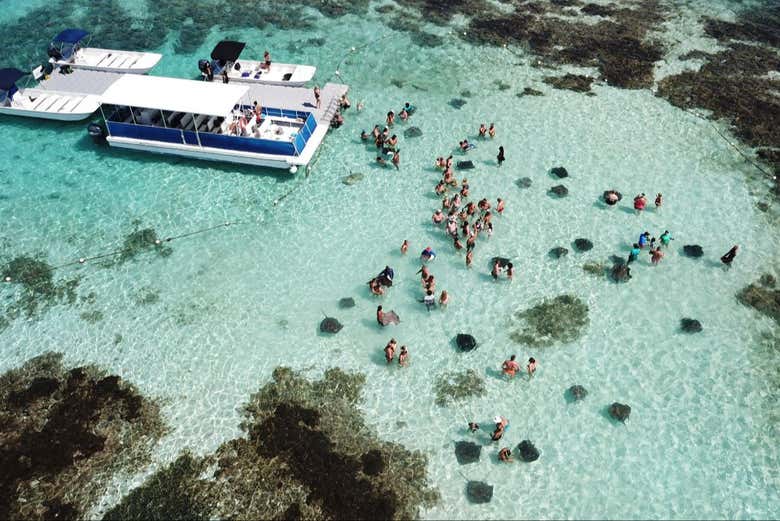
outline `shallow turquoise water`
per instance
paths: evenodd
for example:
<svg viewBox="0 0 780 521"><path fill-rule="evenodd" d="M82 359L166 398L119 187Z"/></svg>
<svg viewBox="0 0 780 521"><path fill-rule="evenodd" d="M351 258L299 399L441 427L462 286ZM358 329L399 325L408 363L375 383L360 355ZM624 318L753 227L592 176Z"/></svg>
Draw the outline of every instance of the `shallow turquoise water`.
<svg viewBox="0 0 780 521"><path fill-rule="evenodd" d="M778 517L778 455L775 382L765 344L778 341L771 322L737 303L733 294L764 272L776 269L776 232L755 208L762 186L746 163L705 123L644 91L624 91L596 85L596 97L550 89L518 51L482 49L471 70L461 64L468 46L457 40L437 49L421 48L375 21L349 17L336 21L323 18L317 33L236 30L230 35L248 39L258 56L269 46L276 60L317 64L320 84L337 69L365 110L347 112L347 125L329 135L309 177L96 148L86 137L85 123L71 125L0 119L0 184L3 257L42 252L55 265L118 248L136 219L168 237L233 221L239 224L170 243L174 253L166 259L150 255L109 269L90 264L57 272L60 277L82 276L79 295L96 294L95 303L56 307L34 320L17 320L0 335L0 371L47 350L61 350L72 363L94 362L134 382L146 394L162 398L172 431L156 451L156 465L170 461L184 448L206 453L239 433L240 405L283 363L314 377L333 364L368 373L363 410L382 436L428 454L430 481L442 491L442 503L423 514L427 518L592 518L596 517L751 518ZM431 192L438 176L431 162L493 120L500 135L468 154L478 167L468 173L473 198L507 199L506 214L495 219L495 236L478 242L471 271L429 220L439 202ZM581 297L590 307L590 324L582 338L569 345L532 350L510 341L511 314L564 291ZM512 422L503 447L530 438L543 454L536 464L499 465L495 446L485 446L481 463L458 466L452 442L464 439L467 420L486 424L498 413ZM402 170L377 170L357 136L408 99L420 109L410 122L424 130L423 138L401 140ZM671 229L676 240L660 266L652 267L643 256L630 283L618 286L582 272L581 263L626 254L629 244L645 229L656 235ZM442 372L473 368L486 378L487 396L444 409L433 404L432 377ZM417 253L428 244L441 253L430 269L453 298L449 310L426 313L419 302ZM396 284L380 302L401 315L401 325L379 331L365 282L387 263L396 269ZM193 78L197 62L222 35L216 28L198 54L173 56L170 44L156 74ZM490 375L510 353L539 360L538 376L508 383ZM411 349L410 368L385 367L381 350L391 335ZM511 256L518 270L514 283L490 281L488 261L494 255ZM627 205L635 192L664 193L665 207L636 217ZM465 476L495 485L492 503L469 505L464 494ZM595 249L554 262L546 251L580 237L592 239ZM559 164L568 168L570 197L554 201L545 192L559 182L546 172ZM625 426L607 420L604 410L613 400L630 404L634 412ZM457 332L471 332L481 344L473 354L456 353L450 341ZM338 317L346 326L336 337L323 337L316 328L324 313ZM103 503L109 504L144 476L121 476L113 482ZM596 204L602 191L611 187L624 193L622 207L605 209ZM723 272L716 259L734 243L743 245L734 268ZM700 319L705 332L690 337L677 331L681 316ZM584 403L567 404L563 392L577 382L591 391ZM707 255L699 261L681 257L682 244L701 243ZM474 93L460 111L446 103L465 89ZM139 294L159 290L159 303L138 305ZM366 174L360 183L345 187L340 179L353 171ZM498 144L507 148L507 162L499 169L493 164ZM515 97L526 85L545 92L544 97ZM104 319L92 325L78 315L100 309ZM338 310L337 299L354 295L355 309ZM314 35L328 38L323 48L299 43ZM404 238L413 244L408 259L397 251ZM514 180L528 176L533 187L521 190ZM3 286L2 299L13 295L13 287ZM501 91L496 79L512 86Z"/></svg>

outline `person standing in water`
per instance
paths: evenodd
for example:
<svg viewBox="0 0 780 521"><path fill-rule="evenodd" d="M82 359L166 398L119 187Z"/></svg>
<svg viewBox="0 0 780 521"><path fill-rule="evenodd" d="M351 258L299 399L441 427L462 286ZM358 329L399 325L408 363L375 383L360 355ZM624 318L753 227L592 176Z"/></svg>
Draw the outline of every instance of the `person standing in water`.
<svg viewBox="0 0 780 521"><path fill-rule="evenodd" d="M392 160L393 165L395 166L396 170L399 170L400 160L400 151L396 149L393 153Z"/></svg>
<svg viewBox="0 0 780 521"><path fill-rule="evenodd" d="M638 215L640 213L645 209L647 202L646 197L644 193L641 193L634 198L634 208Z"/></svg>
<svg viewBox="0 0 780 521"><path fill-rule="evenodd" d="M734 259L737 253L739 246L735 245L725 254L720 259L723 264L729 267Z"/></svg>
<svg viewBox="0 0 780 521"><path fill-rule="evenodd" d="M658 193L655 199L655 205L656 209L660 209L663 203L663 197L661 193Z"/></svg>
<svg viewBox="0 0 780 521"><path fill-rule="evenodd" d="M402 345L400 351L399 355L398 362L400 366L405 367L408 365L408 361L409 355L408 351L405 345Z"/></svg>
<svg viewBox="0 0 780 521"><path fill-rule="evenodd" d="M402 254L406 254L408 250L409 245L407 240L404 240L403 242L400 250Z"/></svg>
<svg viewBox="0 0 780 521"><path fill-rule="evenodd" d="M393 361L395 352L395 348L397 344L394 338L392 338L385 347L384 350L386 361L389 365Z"/></svg>
<svg viewBox="0 0 780 521"><path fill-rule="evenodd" d="M513 378L520 369L520 365L516 362L516 355L512 354L508 360L504 361L502 365L502 369L503 373L511 378Z"/></svg>
<svg viewBox="0 0 780 521"><path fill-rule="evenodd" d="M466 267L468 268L472 265L473 259L473 249L467 251L466 256Z"/></svg>
<svg viewBox="0 0 780 521"><path fill-rule="evenodd" d="M491 276L492 276L494 280L498 280L499 275L501 271L500 262L496 260L493 265L492 271L491 272Z"/></svg>
<svg viewBox="0 0 780 521"><path fill-rule="evenodd" d="M529 377L533 377L535 373L537 368L537 363L535 359L536 358L530 357L529 362L527 366L527 370Z"/></svg>
<svg viewBox="0 0 780 521"><path fill-rule="evenodd" d="M660 237L661 244L666 248L669 244L672 239L673 240L669 231L665 230L663 234Z"/></svg>
<svg viewBox="0 0 780 521"><path fill-rule="evenodd" d="M380 304L377 308L376 314L376 318L379 325L383 327L385 325L383 320L384 318L384 314L383 309L381 305Z"/></svg>
<svg viewBox="0 0 780 521"><path fill-rule="evenodd" d="M491 123L489 129L488 128L488 133L491 138L494 138L496 134L494 123Z"/></svg>
<svg viewBox="0 0 780 521"><path fill-rule="evenodd" d="M505 160L504 148L503 146L499 146L499 151L497 157L498 166L500 167Z"/></svg>
<svg viewBox="0 0 780 521"><path fill-rule="evenodd" d="M442 290L440 297L439 302L440 307L445 307L448 305L449 301L449 295L446 290Z"/></svg>
<svg viewBox="0 0 780 521"><path fill-rule="evenodd" d="M650 249L651 262L653 265L657 265L661 260L664 256L664 254L661 250L659 246L654 249Z"/></svg>

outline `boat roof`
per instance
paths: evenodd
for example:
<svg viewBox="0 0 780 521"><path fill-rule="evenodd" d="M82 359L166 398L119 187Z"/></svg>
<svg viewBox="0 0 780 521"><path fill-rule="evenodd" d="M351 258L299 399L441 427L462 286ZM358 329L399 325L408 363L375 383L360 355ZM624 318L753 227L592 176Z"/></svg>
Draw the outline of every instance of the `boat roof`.
<svg viewBox="0 0 780 521"><path fill-rule="evenodd" d="M211 58L214 60L229 61L233 62L236 61L245 47L246 43L237 41L223 40L218 43L211 52Z"/></svg>
<svg viewBox="0 0 780 521"><path fill-rule="evenodd" d="M104 104L120 105L216 116L223 116L229 113L249 91L249 86L227 84L172 78L131 74L120 76L103 94L100 101Z"/></svg>
<svg viewBox="0 0 780 521"><path fill-rule="evenodd" d="M30 74L15 68L4 68L0 70L0 90L7 91L11 89L19 79L28 74Z"/></svg>
<svg viewBox="0 0 780 521"><path fill-rule="evenodd" d="M69 43L73 44L77 43L83 39L91 33L82 29L70 28L62 31L51 41L54 43Z"/></svg>

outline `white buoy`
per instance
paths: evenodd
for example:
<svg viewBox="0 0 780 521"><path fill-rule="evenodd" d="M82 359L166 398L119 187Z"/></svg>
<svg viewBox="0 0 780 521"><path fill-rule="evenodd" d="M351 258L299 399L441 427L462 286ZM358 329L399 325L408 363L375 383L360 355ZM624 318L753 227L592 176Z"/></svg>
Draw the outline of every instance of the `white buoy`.
<svg viewBox="0 0 780 521"><path fill-rule="evenodd" d="M352 48L351 46L351 51L353 51L353 53L356 49L357 48L353 46Z"/></svg>
<svg viewBox="0 0 780 521"><path fill-rule="evenodd" d="M340 71L336 70L335 73L336 76L340 76Z"/></svg>
<svg viewBox="0 0 780 521"><path fill-rule="evenodd" d="M11 280L12 280L10 276L6 276L5 278L5 282L11 282Z"/></svg>
<svg viewBox="0 0 780 521"><path fill-rule="evenodd" d="M162 242L158 239L157 239L154 241L155 245L160 245L161 243Z"/></svg>
<svg viewBox="0 0 780 521"><path fill-rule="evenodd" d="M296 165L292 165L290 168L290 173L294 173L293 174L297 172L298 168Z"/></svg>
<svg viewBox="0 0 780 521"><path fill-rule="evenodd" d="M86 261L86 259L84 258L79 258L79 262L80 264L84 264Z"/></svg>

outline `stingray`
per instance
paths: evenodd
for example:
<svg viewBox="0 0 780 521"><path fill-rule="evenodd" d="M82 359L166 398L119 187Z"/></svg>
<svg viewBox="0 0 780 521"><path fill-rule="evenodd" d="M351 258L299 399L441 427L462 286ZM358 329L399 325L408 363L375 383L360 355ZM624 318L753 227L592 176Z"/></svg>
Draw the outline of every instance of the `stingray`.
<svg viewBox="0 0 780 521"><path fill-rule="evenodd" d="M320 331L323 332L334 334L338 333L343 327L341 323L335 318L326 316L320 324Z"/></svg>
<svg viewBox="0 0 780 521"><path fill-rule="evenodd" d="M472 169L475 167L474 163L470 160L466 160L464 161L458 161L457 164L457 168L460 169Z"/></svg>
<svg viewBox="0 0 780 521"><path fill-rule="evenodd" d="M410 138L419 137L423 135L422 130L417 127L413 127L415 126L409 128L404 131L404 137Z"/></svg>
<svg viewBox="0 0 780 521"><path fill-rule="evenodd" d="M465 100L458 98L454 98L450 100L448 104L453 107L453 108L458 109L462 108L467 102Z"/></svg>
<svg viewBox="0 0 780 521"><path fill-rule="evenodd" d="M400 324L400 318L393 310L383 313L382 321L382 325L385 326L392 324Z"/></svg>

